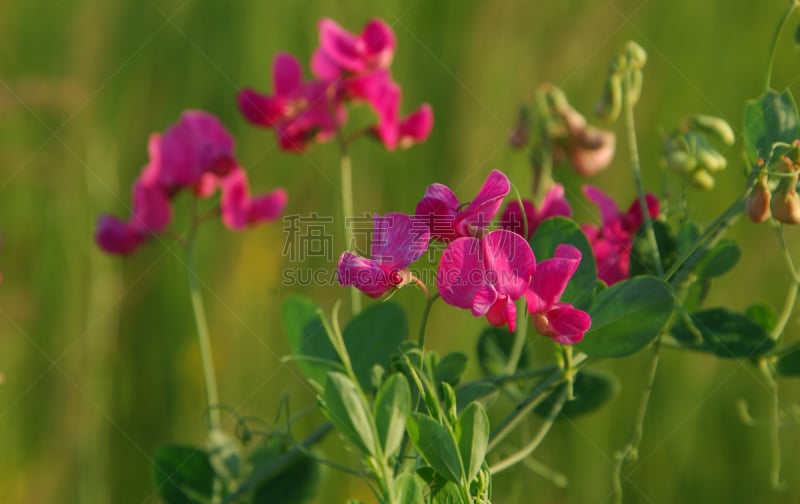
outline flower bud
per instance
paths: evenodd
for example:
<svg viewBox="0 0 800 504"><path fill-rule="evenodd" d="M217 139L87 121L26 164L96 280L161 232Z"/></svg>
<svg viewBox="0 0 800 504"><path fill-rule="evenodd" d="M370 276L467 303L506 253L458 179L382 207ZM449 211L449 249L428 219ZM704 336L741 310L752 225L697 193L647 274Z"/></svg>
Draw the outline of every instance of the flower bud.
<svg viewBox="0 0 800 504"><path fill-rule="evenodd" d="M766 185L765 177L760 177L752 191L748 196L746 202L746 212L751 221L758 223L765 221L771 215L770 206L771 194Z"/></svg>
<svg viewBox="0 0 800 504"><path fill-rule="evenodd" d="M696 153L696 158L699 165L711 171L718 171L724 169L726 166L726 159L718 152L710 148L705 148L698 146L698 149Z"/></svg>
<svg viewBox="0 0 800 504"><path fill-rule="evenodd" d="M699 114L688 117L689 127L703 133L711 135L718 139L727 145L732 145L735 141L735 135L732 129L728 123L722 119L714 116Z"/></svg>
<svg viewBox="0 0 800 504"><path fill-rule="evenodd" d="M689 178L689 183L693 186L706 191L713 189L715 183L714 179L706 170L702 169L698 169L693 172Z"/></svg>
<svg viewBox="0 0 800 504"><path fill-rule="evenodd" d="M625 48L625 57L628 63L628 67L632 70L640 70L645 66L647 59L647 52L639 45L632 41L628 41Z"/></svg>
<svg viewBox="0 0 800 504"><path fill-rule="evenodd" d="M622 105L622 74L618 72L610 72L604 86L603 96L596 105L594 110L597 117L604 120L611 122L615 121L620 113Z"/></svg>
<svg viewBox="0 0 800 504"><path fill-rule="evenodd" d="M609 165L613 158L615 151L615 142L616 138L613 132L588 126L579 132L574 139L575 143L571 147L569 151L569 158L574 170L580 175L585 177L593 175L603 170Z"/></svg>
<svg viewBox="0 0 800 504"><path fill-rule="evenodd" d="M800 199L796 191L795 185L797 182L797 177L791 177L782 180L770 203L770 209L773 217L777 220L785 224L796 224L800 223Z"/></svg>

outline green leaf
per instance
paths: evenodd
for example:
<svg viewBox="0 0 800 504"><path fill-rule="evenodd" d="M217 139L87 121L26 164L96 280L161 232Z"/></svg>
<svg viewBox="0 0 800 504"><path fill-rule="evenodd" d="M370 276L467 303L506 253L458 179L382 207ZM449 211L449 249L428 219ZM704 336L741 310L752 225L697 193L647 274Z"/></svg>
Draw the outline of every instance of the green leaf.
<svg viewBox="0 0 800 504"><path fill-rule="evenodd" d="M154 455L153 468L153 473L159 493L167 504L196 504L211 500L213 491L213 483L215 475L206 453L199 447L184 445L169 445L160 446Z"/></svg>
<svg viewBox="0 0 800 504"><path fill-rule="evenodd" d="M778 320L778 314L772 306L766 303L758 302L747 307L745 313L749 318L764 328L768 331L772 331L776 327Z"/></svg>
<svg viewBox="0 0 800 504"><path fill-rule="evenodd" d="M401 307L394 303L381 303L370 306L357 315L347 326L344 330L343 336L354 371L362 388L367 391L372 390L371 375L373 366L377 364L384 366L388 364L390 357L407 338L408 328L405 314Z"/></svg>
<svg viewBox="0 0 800 504"><path fill-rule="evenodd" d="M417 450L426 462L438 473L452 482L460 483L463 475L463 471L458 448L451 432L445 427L426 415L418 413L413 413L408 417L407 428L411 440Z"/></svg>
<svg viewBox="0 0 800 504"><path fill-rule="evenodd" d="M745 106L744 123L744 133L745 149L752 165L756 164L761 157L768 162L773 143L782 142L789 144L798 137L798 121L797 110L793 96L788 89L780 94L773 90L766 90L758 99L748 101Z"/></svg>
<svg viewBox="0 0 800 504"><path fill-rule="evenodd" d="M721 276L733 268L738 261L741 255L741 251L738 245L734 240L727 239L721 241L707 253L699 262L696 268L696 274L702 278L711 278Z"/></svg>
<svg viewBox="0 0 800 504"><path fill-rule="evenodd" d="M465 500L459 486L452 482L448 482L436 489L432 496L432 504L468 504Z"/></svg>
<svg viewBox="0 0 800 504"><path fill-rule="evenodd" d="M638 232L634 240L631 252L630 265L630 276L653 275L658 271L653 259L653 248L650 241L645 235L644 226L642 226ZM677 244L676 240L667 224L661 221L653 221L653 229L658 247L659 255L664 270L667 271L678 258Z"/></svg>
<svg viewBox="0 0 800 504"><path fill-rule="evenodd" d="M788 377L800 376L800 350L796 350L779 358L776 363L775 367L778 374Z"/></svg>
<svg viewBox="0 0 800 504"><path fill-rule="evenodd" d="M257 484L250 504L301 504L311 501L316 495L321 479L321 470L319 464L307 455L300 453L272 478ZM249 458L254 471L259 468L269 466L286 453L288 447L281 440L273 439L257 449Z"/></svg>
<svg viewBox="0 0 800 504"><path fill-rule="evenodd" d="M588 311L592 320L592 325L576 348L593 357L622 357L633 353L645 347L657 337L669 319L675 305L675 301L670 286L660 279L647 276L641 276L614 285L599 293L594 299Z"/></svg>
<svg viewBox="0 0 800 504"><path fill-rule="evenodd" d="M458 384L462 375L466 369L468 361L468 356L460 352L454 352L444 356L435 366L434 379L436 383L440 383L445 382L453 386Z"/></svg>
<svg viewBox="0 0 800 504"><path fill-rule="evenodd" d="M746 358L753 357L766 353L774 347L775 343L766 329L745 315L725 308L715 308L691 314L691 322L694 327L701 337L701 341L697 342L696 333L684 318L672 327L671 332L677 341L688 348L700 351L710 352L719 357L728 358Z"/></svg>
<svg viewBox="0 0 800 504"><path fill-rule="evenodd" d="M702 231L700 227L695 221L687 220L681 224L676 235L676 246L678 253L682 256L690 252L692 247L702 234Z"/></svg>
<svg viewBox="0 0 800 504"><path fill-rule="evenodd" d="M509 356L513 346L514 338L514 334L504 328L496 327L488 327L482 331L478 340L477 349L478 361L485 375L489 376L498 375L504 373L507 367ZM527 368L528 362L528 345L525 345L519 360L518 366L521 370Z"/></svg>
<svg viewBox="0 0 800 504"><path fill-rule="evenodd" d="M489 420L485 410L479 402L471 402L459 416L456 426L456 434L458 441L458 446L466 477L466 481L470 481L475 477L484 461L487 450L490 432Z"/></svg>
<svg viewBox="0 0 800 504"><path fill-rule="evenodd" d="M412 473L402 473L396 478L394 486L397 497L395 501L398 504L418 504L424 502L424 496L423 492L426 484L422 478L416 474Z"/></svg>
<svg viewBox="0 0 800 504"><path fill-rule="evenodd" d="M374 423L370 412L356 384L345 375L338 372L329 372L323 395L323 411L334 426L342 435L357 447L365 454L375 455L376 441L374 437Z"/></svg>
<svg viewBox="0 0 800 504"><path fill-rule="evenodd" d="M374 414L378 437L385 457L391 457L399 449L405 430L406 419L411 410L411 394L408 382L404 375L397 373L389 377L379 390L375 399Z"/></svg>
<svg viewBox="0 0 800 504"><path fill-rule="evenodd" d="M562 302L571 304L584 310L591 302L597 279L597 273L595 260L592 249L585 235L577 223L572 220L562 217L555 217L546 220L540 224L531 239L531 245L536 256L537 262L553 257L558 244L570 244L579 249L582 255L581 262L561 297Z"/></svg>
<svg viewBox="0 0 800 504"><path fill-rule="evenodd" d="M489 382L472 382L458 387L456 390L456 401L457 407L460 411L467 406L470 402L477 401L483 401L488 404L492 404L499 394L499 387L493 383Z"/></svg>
<svg viewBox="0 0 800 504"><path fill-rule="evenodd" d="M560 412L556 417L557 420L569 419L589 413L599 408L609 401L618 393L619 383L612 375L598 370L586 368L580 371L575 377L573 385L574 400L565 402ZM562 383L552 391L534 411L538 416L548 417L562 395L566 392L567 384Z"/></svg>
<svg viewBox="0 0 800 504"><path fill-rule="evenodd" d="M297 365L307 378L318 385L324 384L327 372L334 368L334 364L340 362L335 350L324 327L318 308L312 301L300 296L291 296L283 303L282 314L284 329L293 355L297 357Z"/></svg>

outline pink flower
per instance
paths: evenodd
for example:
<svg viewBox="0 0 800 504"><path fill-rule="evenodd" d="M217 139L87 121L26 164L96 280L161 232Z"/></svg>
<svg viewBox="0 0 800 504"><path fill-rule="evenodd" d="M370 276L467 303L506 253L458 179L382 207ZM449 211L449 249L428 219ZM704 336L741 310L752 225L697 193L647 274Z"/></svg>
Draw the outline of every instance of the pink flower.
<svg viewBox="0 0 800 504"><path fill-rule="evenodd" d="M416 208L416 216L422 219L426 219L429 224L432 237L446 243L461 237L481 236L488 225L499 209L503 199L510 190L510 184L508 178L501 171L493 170L487 178L473 201L465 209L449 187L437 183L430 185L426 190L425 195Z"/></svg>
<svg viewBox="0 0 800 504"><path fill-rule="evenodd" d="M107 215L99 217L95 234L95 241L100 248L107 253L111 254L126 255L134 252L145 239L145 237L132 230L128 223L113 216Z"/></svg>
<svg viewBox="0 0 800 504"><path fill-rule="evenodd" d="M285 189L279 188L267 194L252 198L249 193L247 177L243 169L237 168L220 182L222 191L220 206L222 221L229 229L238 230L263 222L277 219L282 213L287 203L288 197Z"/></svg>
<svg viewBox="0 0 800 504"><path fill-rule="evenodd" d="M584 177L591 176L605 169L613 159L615 151L615 144L616 138L613 132L588 125L584 117L569 105L564 105L555 111L559 115L566 125L567 133L564 138L558 140L556 158L567 156L575 172Z"/></svg>
<svg viewBox="0 0 800 504"><path fill-rule="evenodd" d="M339 260L337 277L341 285L354 286L372 298L379 298L391 290L398 289L412 282L420 282L406 268L426 252L430 238L430 232L425 224L411 216L400 213L388 213L383 216L375 215L370 260L349 252L344 252Z"/></svg>
<svg viewBox="0 0 800 504"><path fill-rule="evenodd" d="M529 286L531 275L535 269L535 257L528 243L520 235L504 230L496 230L486 234L483 238L461 237L456 239L448 245L442 254L436 280L438 290L443 300L451 305L471 310L472 314L477 317L485 315L492 325L501 326L508 324L510 331L515 331L516 309L514 301L522 297Z"/></svg>
<svg viewBox="0 0 800 504"><path fill-rule="evenodd" d="M346 112L338 97L336 87L327 82L319 81L309 81L303 82L301 65L295 57L286 53L279 53L275 58L273 65L274 95L264 95L248 88L239 93L237 100L240 111L249 122L262 127L274 128L282 149L297 152L304 150L311 141L322 142L331 138L346 119Z"/></svg>
<svg viewBox="0 0 800 504"><path fill-rule="evenodd" d="M588 224L581 225L583 230L589 240L595 256L599 278L610 285L629 278L630 255L634 236L643 223L643 217L638 199L633 202L626 213L622 213L616 203L598 188L587 185L582 188L587 197L600 208L602 223L601 228ZM659 215L659 204L657 198L651 194L647 194L646 198L649 214L652 219Z"/></svg>
<svg viewBox="0 0 800 504"><path fill-rule="evenodd" d="M347 79L341 83L344 94L349 98L365 100L372 108L378 118L378 124L371 130L374 135L378 137L389 150L394 150L397 146L407 148L416 143L426 140L432 130L433 122L433 114L430 105L424 104L406 117L401 119L399 114L401 97L400 86L393 82L387 70L379 70L371 73Z"/></svg>
<svg viewBox="0 0 800 504"><path fill-rule="evenodd" d="M343 29L335 22L329 19L324 19L319 22L320 45L314 52L311 63L312 72L321 79L331 81L338 79L342 73L359 74L388 68L391 64L396 46L396 40L393 32L389 26L379 19L373 19L368 22L358 36Z"/></svg>
<svg viewBox="0 0 800 504"><path fill-rule="evenodd" d="M532 315L532 320L537 331L541 334L549 337L561 344L574 344L580 341L591 324L591 319L587 312L576 309L572 305L559 302L560 298L581 260L581 254L578 249L570 245L562 244L557 247L553 258L543 261L537 265L531 279L530 287L525 294L528 310Z"/></svg>
<svg viewBox="0 0 800 504"><path fill-rule="evenodd" d="M514 200L507 205L500 219L500 224L503 228L516 233L528 239L532 237L535 231L544 220L557 216L571 217L572 211L568 202L564 197L564 189L562 185L556 183L546 194L539 210L531 200L523 200L521 209L519 202ZM527 236L523 231L527 220ZM526 216L523 220L523 208Z"/></svg>

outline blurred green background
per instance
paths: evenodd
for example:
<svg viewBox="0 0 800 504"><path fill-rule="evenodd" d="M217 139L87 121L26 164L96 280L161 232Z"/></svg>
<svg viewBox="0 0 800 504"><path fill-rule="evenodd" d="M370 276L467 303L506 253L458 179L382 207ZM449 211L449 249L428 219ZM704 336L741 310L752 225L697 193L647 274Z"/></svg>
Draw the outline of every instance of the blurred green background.
<svg viewBox="0 0 800 504"><path fill-rule="evenodd" d="M637 110L645 183L659 193L665 178L659 162L660 137L690 111L724 116L740 133L743 101L760 94L772 30L788 1L748 2L739 0L479 1L466 0L210 1L5 0L0 6L0 267L0 374L0 503L130 503L159 502L149 471L154 447L171 440L195 444L204 440L202 377L180 248L164 237L125 260L100 254L91 238L98 213L127 214L131 183L147 160L147 135L175 123L183 109L196 108L216 113L236 136L239 161L249 170L255 191L282 185L290 192L289 214L335 215L333 257L344 245L339 229L338 163L335 143L325 144L299 156L279 152L271 132L249 127L235 109L235 94L243 85L271 91L270 63L277 50L290 51L306 62L317 43L316 20L329 16L354 32L373 16L384 18L395 30L399 43L392 71L403 87L405 112L427 100L437 116L433 134L425 144L391 154L369 141L354 144L355 212L411 211L427 185L439 180L467 199L493 168L503 169L525 195L531 182L525 157L505 146L520 101L545 79L561 86L578 109L588 114L598 97L608 61L629 38L638 41L649 53L642 100ZM800 427L797 423L800 382L781 381L783 403L794 410L781 431L786 491L769 491L768 429L746 426L737 418L736 401L746 399L759 422L769 414L768 390L751 365L665 349L638 462L631 467L625 502L800 502ZM294 412L313 404L313 394L294 366L280 361L288 353L279 318L280 301L291 292L310 295L327 310L347 292L338 286L282 286L281 270L300 266L281 255L286 237L280 222L235 235L214 221L201 230L199 259L222 400L242 413L273 421L285 392ZM557 426L535 456L570 479L564 490L524 468L497 476L494 502L607 502L613 454L625 441L643 385L647 356L643 354L601 365L621 378L621 393L599 413ZM743 242L743 259L731 274L715 284L708 304L742 308L759 299L780 307L789 281L772 230L741 220L730 233ZM433 309L428 341L437 351L461 350L472 354L483 321L441 303ZM731 164L712 193L691 193L687 202L694 218L707 223L737 195L742 185L741 141L726 153ZM781 39L772 85L800 91L797 49L791 38L797 18ZM611 168L593 181L627 206L634 193L625 156L619 156ZM373 500L360 481L327 471L319 502L344 502L347 496ZM599 218L579 195L581 180L560 170L580 222ZM394 297L409 309L411 328L417 325L424 299L410 289ZM321 448L330 457L355 466L357 459L332 435ZM322 420L313 414L294 427L302 435ZM796 316L787 329L788 340L800 338ZM324 258L313 258L301 266L332 268ZM548 345L537 344L536 359L551 358ZM793 250L800 250L797 229L788 233ZM179 198L176 211L185 217L188 200ZM182 232L187 222L179 217L174 230Z"/></svg>

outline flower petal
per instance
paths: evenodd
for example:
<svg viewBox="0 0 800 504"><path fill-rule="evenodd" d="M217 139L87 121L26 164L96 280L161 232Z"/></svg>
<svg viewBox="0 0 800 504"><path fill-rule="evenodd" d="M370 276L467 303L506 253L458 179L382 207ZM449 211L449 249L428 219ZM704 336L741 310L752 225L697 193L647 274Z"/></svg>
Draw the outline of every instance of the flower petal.
<svg viewBox="0 0 800 504"><path fill-rule="evenodd" d="M377 262L358 256L350 252L344 252L338 261L337 279L341 285L348 286L354 286L372 298L377 298L382 296L388 292L390 287L386 273Z"/></svg>
<svg viewBox="0 0 800 504"><path fill-rule="evenodd" d="M599 207L601 214L603 226L607 226L621 218L621 213L615 201L598 188L588 185L583 185L583 191L587 198Z"/></svg>
<svg viewBox="0 0 800 504"><path fill-rule="evenodd" d="M132 231L142 236L159 232L166 228L171 220L172 214L169 199L164 193L160 186L152 183L148 184L139 180L134 184L133 195L133 214L129 226Z"/></svg>
<svg viewBox="0 0 800 504"><path fill-rule="evenodd" d="M402 120L398 126L399 144L402 148L407 148L415 143L419 143L425 141L431 133L433 125L433 113L430 104L423 104L420 108Z"/></svg>
<svg viewBox="0 0 800 504"><path fill-rule="evenodd" d="M545 260L538 264L531 280L530 289L525 293L528 309L532 313L539 313L548 310L559 300L569 281L580 263L581 257L580 250L570 245L562 244L557 247L553 258Z"/></svg>
<svg viewBox="0 0 800 504"><path fill-rule="evenodd" d="M374 230L372 238L371 256L373 260L379 263L386 269L403 269L415 261L427 251L430 238L430 231L426 220L400 213L388 213L384 216L376 215L374 219Z"/></svg>
<svg viewBox="0 0 800 504"><path fill-rule="evenodd" d="M302 69L298 60L292 55L288 53L280 52L275 57L273 64L273 70L274 92L276 97L293 97L299 89L302 79Z"/></svg>
<svg viewBox="0 0 800 504"><path fill-rule="evenodd" d="M454 229L455 220L460 203L452 191L447 186L436 183L429 186L426 190L425 195L416 207L415 214L417 218L425 220L428 224L432 238L448 242L454 240L458 237Z"/></svg>
<svg viewBox="0 0 800 504"><path fill-rule="evenodd" d="M237 169L222 180L221 183L222 194L220 202L220 207L222 220L226 227L233 230L240 230L245 228L249 222L249 191L248 184L245 172L241 169Z"/></svg>
<svg viewBox="0 0 800 504"><path fill-rule="evenodd" d="M248 222L252 225L262 222L274 220L281 216L288 202L288 195L286 190L282 188L278 188L269 193L257 196L250 201L248 212Z"/></svg>
<svg viewBox="0 0 800 504"><path fill-rule="evenodd" d="M513 200L509 202L502 214L500 220L500 225L502 228L527 238L531 237L537 223L534 204L529 200L523 199L521 208L518 200ZM524 231L527 224L527 235Z"/></svg>
<svg viewBox="0 0 800 504"><path fill-rule="evenodd" d="M329 19L322 19L318 25L320 37L320 48L329 58L333 62L342 69L351 72L357 72L363 69L363 62L359 59L358 43L359 39L353 34L343 29L335 22Z"/></svg>
<svg viewBox="0 0 800 504"><path fill-rule="evenodd" d="M107 253L112 254L126 255L135 251L145 238L134 232L126 222L112 216L104 215L98 219L95 235L95 241L100 248Z"/></svg>
<svg viewBox="0 0 800 504"><path fill-rule="evenodd" d="M549 218L557 216L571 217L572 213L571 206L564 196L564 187L560 184L555 184L547 191L537 215L538 222L541 222Z"/></svg>
<svg viewBox="0 0 800 504"><path fill-rule="evenodd" d="M367 67L371 69L384 69L390 66L396 47L396 41L395 36L392 30L386 23L379 19L375 18L369 21L362 31L360 38L365 56Z"/></svg>
<svg viewBox="0 0 800 504"><path fill-rule="evenodd" d="M491 284L485 284L476 292L472 302L471 310L473 315L477 317L486 314L495 303L498 302L498 292Z"/></svg>
<svg viewBox="0 0 800 504"><path fill-rule="evenodd" d="M585 333L591 326L591 318L589 314L581 310L575 308L571 305L562 303L558 303L545 313L555 336L551 336L557 343L568 345L578 343L583 337Z"/></svg>
<svg viewBox="0 0 800 504"><path fill-rule="evenodd" d="M514 332L516 324L516 307L514 303L509 301L507 297L503 296L494 303L486 314L486 318L493 326L500 327L507 324L510 332Z"/></svg>
<svg viewBox="0 0 800 504"><path fill-rule="evenodd" d="M240 111L247 121L253 124L264 127L272 127L287 114L287 106L286 99L272 97L263 95L251 89L247 88L239 92L237 96L237 104Z"/></svg>
<svg viewBox="0 0 800 504"><path fill-rule="evenodd" d="M632 203L625 214L622 217L622 227L630 233L635 234L643 224L643 216L641 210L641 206L637 197ZM645 196L646 203L650 217L654 219L659 216L660 207L658 198L654 195L648 192Z"/></svg>
<svg viewBox="0 0 800 504"><path fill-rule="evenodd" d="M510 183L506 175L497 170L492 170L479 191L475 198L463 212L459 213L456 224L456 230L464 235L469 235L471 227L485 228L499 210L502 200L510 192Z"/></svg>
<svg viewBox="0 0 800 504"><path fill-rule="evenodd" d="M450 243L445 249L442 254L436 280L438 290L443 300L450 305L472 310L474 297L486 285L482 246L478 239L470 237L461 237Z"/></svg>
<svg viewBox="0 0 800 504"><path fill-rule="evenodd" d="M512 300L516 300L526 292L531 281L531 276L536 269L536 264L534 254L528 242L518 234L505 230L496 230L487 234L482 240L484 248L484 257L487 273L487 281L495 286L500 293L506 295Z"/></svg>

